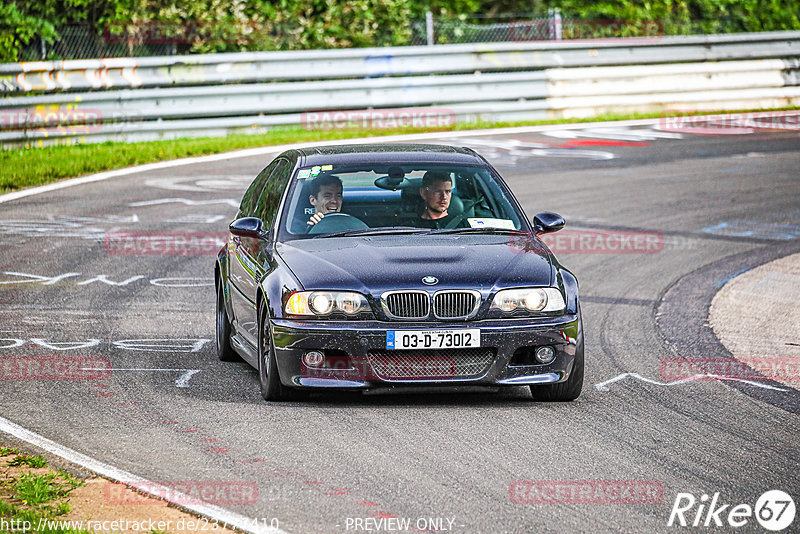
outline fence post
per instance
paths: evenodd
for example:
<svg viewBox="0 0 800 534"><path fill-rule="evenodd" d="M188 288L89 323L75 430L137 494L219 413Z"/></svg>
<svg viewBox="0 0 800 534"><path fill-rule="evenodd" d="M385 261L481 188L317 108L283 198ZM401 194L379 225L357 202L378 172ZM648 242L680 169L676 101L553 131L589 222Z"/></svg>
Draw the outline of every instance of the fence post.
<svg viewBox="0 0 800 534"><path fill-rule="evenodd" d="M434 46L434 29L432 11L426 11L426 24L427 46Z"/></svg>
<svg viewBox="0 0 800 534"><path fill-rule="evenodd" d="M550 22L550 38L553 40L562 40L562 21L560 11L560 9L556 8L550 8L548 11Z"/></svg>

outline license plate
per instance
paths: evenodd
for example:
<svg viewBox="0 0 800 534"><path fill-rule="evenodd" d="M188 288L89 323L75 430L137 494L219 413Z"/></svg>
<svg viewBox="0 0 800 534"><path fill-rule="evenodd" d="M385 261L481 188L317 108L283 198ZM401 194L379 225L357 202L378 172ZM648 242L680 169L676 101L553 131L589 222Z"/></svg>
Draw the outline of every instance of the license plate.
<svg viewBox="0 0 800 534"><path fill-rule="evenodd" d="M386 349L434 349L480 347L480 329L458 329L454 330L412 330L386 331Z"/></svg>

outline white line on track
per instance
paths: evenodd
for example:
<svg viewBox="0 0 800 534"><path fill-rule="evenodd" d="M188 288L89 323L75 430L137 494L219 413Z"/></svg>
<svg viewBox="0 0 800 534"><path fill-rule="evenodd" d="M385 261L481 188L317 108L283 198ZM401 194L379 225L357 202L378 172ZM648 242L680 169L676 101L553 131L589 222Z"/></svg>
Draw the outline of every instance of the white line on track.
<svg viewBox="0 0 800 534"><path fill-rule="evenodd" d="M201 371L200 369L188 369L158 368L111 368L112 372L142 371L159 372L166 372L170 371L175 372L183 372L175 381L175 386L179 388L188 388L191 377ZM81 368L82 371L105 371L110 370L107 368Z"/></svg>
<svg viewBox="0 0 800 534"><path fill-rule="evenodd" d="M277 153L296 148L324 145L337 145L357 143L385 143L432 139L476 136L481 135L504 135L599 127L653 126L658 124L660 119L640 119L638 120L545 125L492 129L434 132L422 134L380 136L368 138L335 140L321 142L317 141L313 142L268 146L225 153L160 162L108 171L0 195L0 203L2 203L78 185L102 181L117 177L191 164L212 162Z"/></svg>
<svg viewBox="0 0 800 534"><path fill-rule="evenodd" d="M604 382L595 384L595 388L599 391L609 391L609 385L622 380L628 377L632 377L650 384L662 386L673 386L706 379L710 378L713 379L727 381L736 381L767 389L779 391L788 391L787 389L773 386L753 381L732 377L723 376L712 374L701 374L693 375L684 379L671 382L661 382L644 377L636 373L623 373Z"/></svg>
<svg viewBox="0 0 800 534"><path fill-rule="evenodd" d="M163 499L165 494L170 496L168 502L217 522L254 534L286 534L285 531L259 524L252 519L237 513L229 511L215 505L185 505L180 503L191 502L192 498L188 495L177 492L172 488L161 485L99 461L46 438L0 416L0 432L6 433L62 458L67 461L87 469L113 481L130 484L135 482L140 491Z"/></svg>

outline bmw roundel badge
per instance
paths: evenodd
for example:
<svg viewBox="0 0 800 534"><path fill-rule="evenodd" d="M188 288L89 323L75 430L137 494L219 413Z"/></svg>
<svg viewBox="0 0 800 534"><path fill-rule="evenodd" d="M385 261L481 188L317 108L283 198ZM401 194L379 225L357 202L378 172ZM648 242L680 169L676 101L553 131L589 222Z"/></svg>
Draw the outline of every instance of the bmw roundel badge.
<svg viewBox="0 0 800 534"><path fill-rule="evenodd" d="M422 282L427 285L433 285L437 284L439 280L436 277L432 276L426 276L422 278Z"/></svg>

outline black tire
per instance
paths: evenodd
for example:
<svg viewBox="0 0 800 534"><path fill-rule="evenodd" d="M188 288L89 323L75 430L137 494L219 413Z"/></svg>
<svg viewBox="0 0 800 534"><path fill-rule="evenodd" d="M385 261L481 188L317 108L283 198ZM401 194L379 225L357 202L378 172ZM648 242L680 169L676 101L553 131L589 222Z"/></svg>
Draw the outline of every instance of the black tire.
<svg viewBox="0 0 800 534"><path fill-rule="evenodd" d="M216 318L216 349L219 360L227 362L240 361L240 357L233 349L230 344L231 328L230 323L224 303L224 294L222 288L218 286L217 291Z"/></svg>
<svg viewBox="0 0 800 534"><path fill-rule="evenodd" d="M266 401L274 401L278 402L297 399L302 396L297 390L284 386L281 382L278 371L272 340L269 317L265 307L260 305L258 313L258 365L259 383L262 396Z"/></svg>
<svg viewBox="0 0 800 534"><path fill-rule="evenodd" d="M584 355L583 340L577 348L572 370L569 377L566 381L559 383L547 385L530 385L533 400L543 402L567 402L572 401L578 398L582 390L584 375Z"/></svg>

